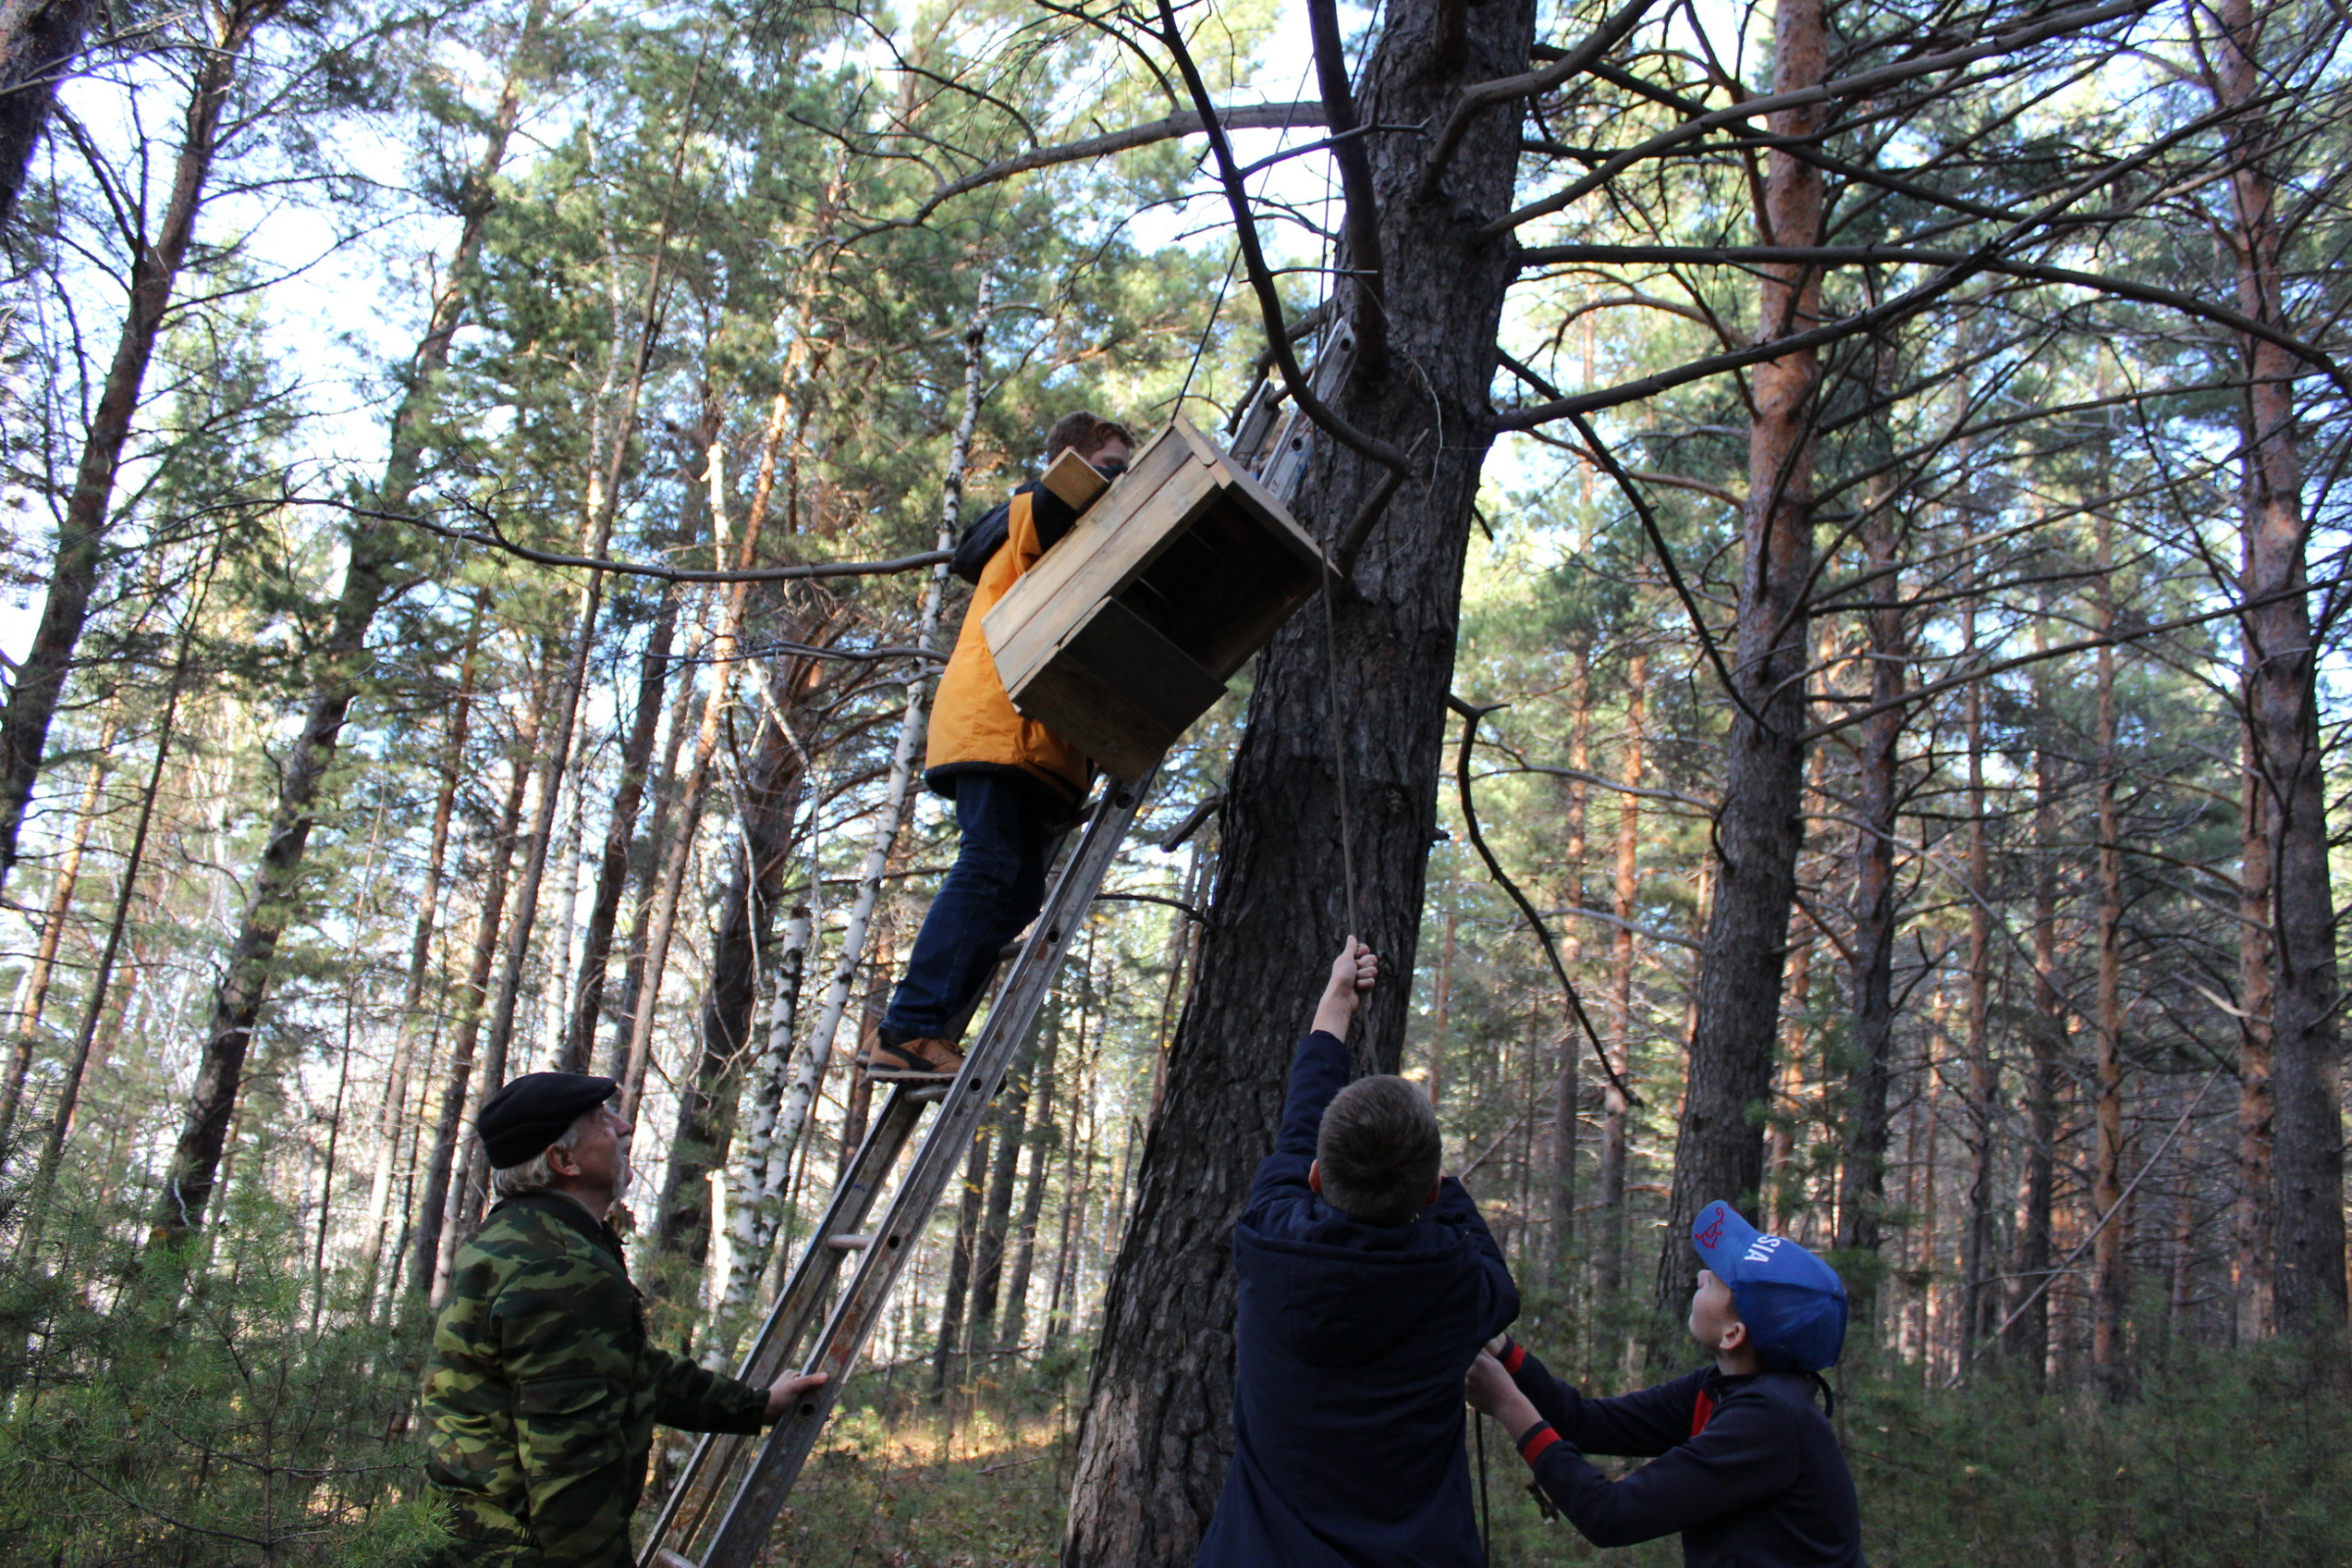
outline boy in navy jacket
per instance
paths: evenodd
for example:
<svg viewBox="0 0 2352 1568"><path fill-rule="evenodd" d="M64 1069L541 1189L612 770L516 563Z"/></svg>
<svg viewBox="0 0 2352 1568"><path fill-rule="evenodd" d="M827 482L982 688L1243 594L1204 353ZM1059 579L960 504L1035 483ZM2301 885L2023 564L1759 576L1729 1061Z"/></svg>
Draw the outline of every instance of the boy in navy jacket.
<svg viewBox="0 0 2352 1568"><path fill-rule="evenodd" d="M1589 1398L1552 1376L1519 1346L1498 1340L1499 1354L1482 1353L1469 1378L1469 1401L1505 1425L1544 1491L1591 1543L1601 1547L1630 1544L1681 1531L1687 1568L1863 1568L1856 1491L1834 1430L1814 1399L1821 1369L1835 1364L1841 1350L1848 1303L1836 1271L1792 1240L1760 1234L1721 1201L1709 1204L1693 1222L1693 1243L1703 1264L1690 1312L1689 1330L1715 1356L1714 1365L1666 1384L1615 1398ZM1613 1483L1584 1459L1584 1452L1652 1457L1653 1462Z"/></svg>
<svg viewBox="0 0 2352 1568"><path fill-rule="evenodd" d="M1376 975L1376 957L1352 937L1333 967L1310 1032L1298 1045L1275 1151L1260 1165L1233 1240L1239 1285L1234 1419L1236 1446L1216 1512L1197 1556L1200 1568L1436 1568L1483 1565L1463 1446L1462 1380L1484 1344L1517 1316L1518 1297L1498 1250L1459 1182L1440 1176L1442 1149L1436 1119L1423 1091L1395 1076L1349 1082L1346 1031Z"/></svg>

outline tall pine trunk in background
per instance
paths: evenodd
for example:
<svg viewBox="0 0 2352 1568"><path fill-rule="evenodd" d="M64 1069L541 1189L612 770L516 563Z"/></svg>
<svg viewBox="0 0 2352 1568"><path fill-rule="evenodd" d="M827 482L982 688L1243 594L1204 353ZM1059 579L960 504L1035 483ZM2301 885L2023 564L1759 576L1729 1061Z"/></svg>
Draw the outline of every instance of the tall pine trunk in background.
<svg viewBox="0 0 2352 1568"><path fill-rule="evenodd" d="M1260 655L1246 733L1231 765L1210 911L1195 984L1166 1063L1166 1091L1140 1162L1136 1199L1109 1279L1064 1541L1068 1568L1189 1564L1222 1484L1229 1452L1234 1298L1228 1228L1277 1122L1291 1050L1348 927L1338 768L1346 767L1360 933L1384 958L1388 976L1357 1020L1357 1060L1393 1072L1403 1043L1436 801L1466 547L1483 458L1496 326L1513 270L1513 246L1481 240L1472 216L1498 217L1509 207L1523 113L1516 100L1476 120L1432 200L1417 200L1425 144L1418 136L1373 135L1362 140L1379 208L1371 219L1388 268L1376 286L1392 348L1388 370L1361 369L1336 406L1359 429L1405 448L1427 430L1420 471L1400 488L1328 611L1336 657L1326 652L1326 605L1309 604ZM1465 85L1524 73L1535 26L1531 0L1493 0L1467 9L1431 0L1393 0L1361 78L1360 119L1367 125L1442 123ZM1296 509L1328 548L1335 547L1386 471L1324 436Z"/></svg>
<svg viewBox="0 0 2352 1568"><path fill-rule="evenodd" d="M153 237L135 228L127 272L126 311L90 418L74 481L62 511L43 607L28 648L14 667L5 704L0 706L0 885L18 860L21 830L45 755L48 732L71 671L104 563L116 480L140 404L145 378L204 202L240 61L256 30L276 15L283 0L248 0L197 14L193 20L204 34L190 51L195 57L166 209ZM24 107L47 89L26 87L10 94L0 81L0 106L16 100Z"/></svg>
<svg viewBox="0 0 2352 1568"><path fill-rule="evenodd" d="M1642 780L1645 769L1647 650L1637 646L1628 662L1626 733L1618 770L1624 791L1620 796L1616 845L1613 911L1619 922L1613 936L1610 989L1610 1062L1618 1080L1629 1082L1636 1026L1634 1002L1637 941L1633 926L1639 910ZM1595 1249L1595 1294L1603 1302L1615 1302L1623 1288L1628 1237L1626 1215L1629 1101L1613 1080L1602 1085L1602 1115L1598 1167L1600 1232Z"/></svg>
<svg viewBox="0 0 2352 1568"><path fill-rule="evenodd" d="M307 702L303 722L281 769L268 839L249 881L240 923L214 993L199 1069L156 1226L160 1237L196 1229L210 1197L251 1039L273 978L277 946L288 925L299 916L298 884L321 791L336 755L343 726L368 675L367 639L375 617L390 596L412 541L402 524L379 518L356 522L349 535L350 552L330 627L317 659L324 677ZM510 56L507 80L481 155L467 174L460 200L463 222L390 427L388 452L373 510L405 514L419 480L452 343L464 318L493 199L492 190L519 113L521 91L545 8L535 2Z"/></svg>
<svg viewBox="0 0 2352 1568"><path fill-rule="evenodd" d="M2273 341L2248 337L2243 348L2246 376L2241 485L2245 566L2241 627L2249 665L2244 696L2249 733L2265 795L2274 974L2270 1026L2275 1314L2280 1332L2300 1336L2341 1335L2347 1319L2340 1027L2324 753L2318 710L2319 660L2309 602L2302 466L2293 397L2298 361ZM2287 331L2282 227L2277 205L2278 139L2261 63L2258 14L2251 0L2224 0L2218 14L2223 35L2215 49L2222 102L2236 112L2230 123L2237 309L2257 321Z"/></svg>
<svg viewBox="0 0 2352 1568"><path fill-rule="evenodd" d="M1895 1015L1891 961L1899 937L1894 838L1901 800L1900 751L1907 651L1899 570L1899 543L1889 497L1873 494L1861 535L1873 608L1866 612L1869 718L1863 722L1857 757L1856 814L1849 958L1852 1017L1845 1089L1847 1119L1838 1203L1838 1246L1844 1250L1877 1253L1882 1244ZM1849 1270L1857 1323L1871 1324L1876 1276Z"/></svg>
<svg viewBox="0 0 2352 1568"><path fill-rule="evenodd" d="M2124 1246L2128 1217L2122 1210L2125 1155L2123 1027L2123 891L2118 792L2120 717L2116 692L2116 651L2110 643L2096 650L2094 738L2096 850L2095 982L2092 1024L2095 1041L2094 1149L2090 1190L2091 1221L2100 1227L2092 1243L2093 1282L2092 1362L2107 1379L2118 1360L2127 1291ZM2102 638L2113 636L2115 621L2113 521L2103 510L2096 516L2093 627Z"/></svg>
<svg viewBox="0 0 2352 1568"><path fill-rule="evenodd" d="M1811 510L1819 356L1808 349L1758 365L1750 373L1751 417L1730 723L1715 834L1713 909L1706 928L1669 1212L1661 1239L1656 1301L1661 1317L1681 1318L1698 1268L1688 1235L1691 1218L1710 1200L1755 1205L1764 1175L1762 1128L1754 1110L1768 1099L1797 858L1803 840L1801 809L1807 708L1802 680L1809 645L1805 598L1814 558ZM1767 152L1758 236L1768 245L1817 244L1824 219L1824 177L1819 168L1777 149ZM1776 13L1773 91L1798 92L1824 80L1828 50L1822 0L1780 0ZM1808 330L1820 318L1820 271L1803 264L1765 265L1756 336L1760 341ZM1822 111L1808 106L1770 115L1771 134L1800 141L1815 134Z"/></svg>

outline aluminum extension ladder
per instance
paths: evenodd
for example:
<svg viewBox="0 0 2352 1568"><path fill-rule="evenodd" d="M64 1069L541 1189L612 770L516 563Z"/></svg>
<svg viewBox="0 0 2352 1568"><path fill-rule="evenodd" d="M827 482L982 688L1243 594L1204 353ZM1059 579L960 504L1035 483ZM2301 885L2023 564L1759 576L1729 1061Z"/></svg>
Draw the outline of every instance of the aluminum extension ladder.
<svg viewBox="0 0 2352 1568"><path fill-rule="evenodd" d="M830 1299L832 1308L799 1365L830 1376L781 1416L765 1436L707 1434L695 1445L637 1560L641 1568L753 1568L898 1282L1047 997L1158 773L1156 765L1136 783L1109 782L1090 807L1083 835L1063 861L1043 909L1022 943L956 1078L949 1085L894 1086L735 1375L758 1387L774 1382ZM1296 493L1311 454L1313 426L1267 381L1245 406L1234 426L1234 455L1286 503ZM1319 395L1333 397L1353 362L1353 333L1345 325L1327 333L1311 376ZM932 1104L940 1109L893 1193L881 1224L865 1228L885 1183ZM853 1255L857 1259L846 1288L836 1288Z"/></svg>

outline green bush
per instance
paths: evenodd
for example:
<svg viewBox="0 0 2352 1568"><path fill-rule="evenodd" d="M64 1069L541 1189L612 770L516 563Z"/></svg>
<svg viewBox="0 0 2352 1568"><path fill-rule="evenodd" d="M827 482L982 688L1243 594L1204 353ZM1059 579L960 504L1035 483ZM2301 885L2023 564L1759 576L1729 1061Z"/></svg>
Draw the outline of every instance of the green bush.
<svg viewBox="0 0 2352 1568"><path fill-rule="evenodd" d="M22 1236L0 1279L0 1563L74 1568L324 1563L360 1568L418 1562L443 1539L430 1501L422 1494L421 1452L410 1419L417 1373L413 1339L369 1323L354 1302L311 1300L304 1226L292 1215L247 1194L220 1215L202 1265L145 1248L137 1213L53 1204L37 1236Z"/></svg>

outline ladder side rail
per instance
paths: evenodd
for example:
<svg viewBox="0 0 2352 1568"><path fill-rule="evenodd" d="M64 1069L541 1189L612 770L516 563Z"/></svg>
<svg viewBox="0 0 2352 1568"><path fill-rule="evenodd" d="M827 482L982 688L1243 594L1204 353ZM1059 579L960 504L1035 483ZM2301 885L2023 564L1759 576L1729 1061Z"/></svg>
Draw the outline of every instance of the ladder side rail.
<svg viewBox="0 0 2352 1568"><path fill-rule="evenodd" d="M844 1383L966 1151L1018 1044L1040 1007L1157 772L1155 768L1137 784L1113 784L1019 955L999 1001L898 1191L882 1225L819 1339L806 1369L831 1374L778 1420L718 1526L699 1568L751 1568L843 1391Z"/></svg>
<svg viewBox="0 0 2352 1568"><path fill-rule="evenodd" d="M827 1245L833 1237L857 1233L869 1216L887 1175L909 1141L925 1105L941 1097L936 1087L899 1085L866 1135L736 1374L738 1380L760 1386L771 1383L832 1291L844 1259L844 1250ZM662 1551L689 1542L699 1531L746 1444L746 1434L703 1434L656 1520L640 1558L641 1568L657 1568Z"/></svg>

